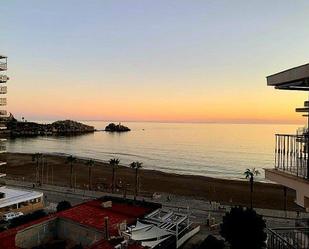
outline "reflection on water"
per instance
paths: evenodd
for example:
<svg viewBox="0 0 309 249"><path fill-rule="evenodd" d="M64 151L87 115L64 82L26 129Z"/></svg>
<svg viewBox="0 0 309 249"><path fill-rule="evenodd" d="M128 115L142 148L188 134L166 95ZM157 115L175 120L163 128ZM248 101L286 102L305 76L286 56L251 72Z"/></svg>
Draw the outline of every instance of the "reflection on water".
<svg viewBox="0 0 309 249"><path fill-rule="evenodd" d="M52 137L20 138L8 141L8 152L28 152L61 153L104 160L116 157L120 158L122 164L126 165L135 160L139 160L144 163L144 168L161 170L163 171L184 174L205 175L214 177L237 178L242 178L243 171L247 168L255 167L261 169L265 167L273 167L274 149L274 133L294 133L298 125L267 125L245 124L194 124L172 123L154 123L128 122L124 124L132 128L131 132L121 134L102 132L72 137ZM85 122L94 126L98 129L102 129L109 123L101 121Z"/></svg>

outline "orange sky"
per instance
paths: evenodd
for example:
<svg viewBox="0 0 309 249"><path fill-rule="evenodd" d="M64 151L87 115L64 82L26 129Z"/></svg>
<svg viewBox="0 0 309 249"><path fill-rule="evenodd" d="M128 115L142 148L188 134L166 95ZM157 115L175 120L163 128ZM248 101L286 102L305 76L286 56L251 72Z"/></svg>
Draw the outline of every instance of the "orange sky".
<svg viewBox="0 0 309 249"><path fill-rule="evenodd" d="M30 1L6 1L0 16L1 30L1 53L9 57L8 74L11 78L8 84L8 110L18 118L24 117L29 120L64 119L126 121L124 120L187 122L264 122L303 123L304 119L294 111L295 107L301 107L307 97L304 93L275 90L266 85L266 76L289 68L308 63L309 53L309 32L308 25L298 25L308 23L309 5L308 1L260 1L240 1L236 3L227 0L219 1L176 1L144 1L137 3L133 1L90 1L74 0L74 4L69 1Z"/></svg>

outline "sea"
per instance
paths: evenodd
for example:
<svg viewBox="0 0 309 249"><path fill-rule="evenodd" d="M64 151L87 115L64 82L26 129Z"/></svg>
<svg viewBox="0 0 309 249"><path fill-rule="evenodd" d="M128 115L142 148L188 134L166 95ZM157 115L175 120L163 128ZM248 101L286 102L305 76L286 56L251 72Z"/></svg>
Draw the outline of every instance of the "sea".
<svg viewBox="0 0 309 249"><path fill-rule="evenodd" d="M293 134L300 125L266 124L234 124L202 123L166 123L144 122L126 122L122 123L132 130L124 133L113 133L102 131L109 122L105 121L79 121L85 124L92 125L99 131L89 134L67 137L43 136L32 138L21 138L9 139L7 143L7 151L32 153L39 152L52 154L71 155L84 158L91 158L103 161L107 161L112 158L119 158L122 165L128 165L134 161L142 162L144 168L179 174L208 176L212 177L232 179L244 179L243 172L248 168L257 168L260 172L259 180L264 181L264 173L263 168L272 168L274 164L274 156L275 134L280 133ZM41 120L40 123L48 123Z"/></svg>

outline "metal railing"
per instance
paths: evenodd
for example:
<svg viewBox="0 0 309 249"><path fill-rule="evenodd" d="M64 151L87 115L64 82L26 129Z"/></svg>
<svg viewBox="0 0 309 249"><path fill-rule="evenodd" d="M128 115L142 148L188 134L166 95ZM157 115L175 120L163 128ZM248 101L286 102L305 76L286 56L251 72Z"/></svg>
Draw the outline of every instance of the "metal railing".
<svg viewBox="0 0 309 249"><path fill-rule="evenodd" d="M270 249L308 249L309 247L309 227L294 227L292 228L281 228L267 229L267 235L268 233L267 242L267 248Z"/></svg>
<svg viewBox="0 0 309 249"><path fill-rule="evenodd" d="M0 62L0 70L7 70L7 63Z"/></svg>
<svg viewBox="0 0 309 249"><path fill-rule="evenodd" d="M306 134L293 135L281 134L276 134L275 149L275 168L282 171L287 172L301 178L309 180L308 169L308 154L309 136Z"/></svg>
<svg viewBox="0 0 309 249"><path fill-rule="evenodd" d="M9 80L9 77L5 75L0 75L0 82L5 82Z"/></svg>
<svg viewBox="0 0 309 249"><path fill-rule="evenodd" d="M5 110L0 110L0 117L6 116L5 117L7 116L7 111Z"/></svg>
<svg viewBox="0 0 309 249"><path fill-rule="evenodd" d="M7 86L1 86L0 89L0 94L6 94L7 92Z"/></svg>
<svg viewBox="0 0 309 249"><path fill-rule="evenodd" d="M6 105L7 103L7 99L5 98L0 98L0 106Z"/></svg>

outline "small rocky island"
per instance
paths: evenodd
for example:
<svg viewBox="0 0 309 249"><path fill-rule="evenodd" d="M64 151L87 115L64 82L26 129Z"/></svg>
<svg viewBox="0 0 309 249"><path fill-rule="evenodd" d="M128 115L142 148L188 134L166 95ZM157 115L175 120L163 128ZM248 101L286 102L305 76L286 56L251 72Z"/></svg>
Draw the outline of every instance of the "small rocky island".
<svg viewBox="0 0 309 249"><path fill-rule="evenodd" d="M105 127L105 131L112 132L126 132L131 130L127 127L120 124L120 122L117 126L115 123L111 123Z"/></svg>
<svg viewBox="0 0 309 249"><path fill-rule="evenodd" d="M19 121L11 114L5 121L7 129L3 131L7 136L14 137L26 137L30 136L51 135L60 135L64 136L75 135L79 135L87 133L91 133L95 131L95 129L93 126L89 126L75 121L69 120L57 121L50 124L41 124L33 122L23 121Z"/></svg>

